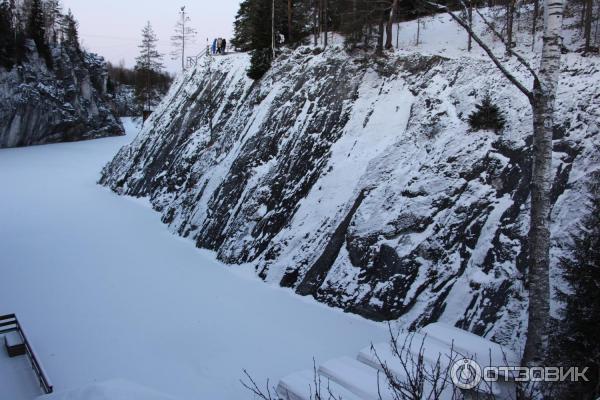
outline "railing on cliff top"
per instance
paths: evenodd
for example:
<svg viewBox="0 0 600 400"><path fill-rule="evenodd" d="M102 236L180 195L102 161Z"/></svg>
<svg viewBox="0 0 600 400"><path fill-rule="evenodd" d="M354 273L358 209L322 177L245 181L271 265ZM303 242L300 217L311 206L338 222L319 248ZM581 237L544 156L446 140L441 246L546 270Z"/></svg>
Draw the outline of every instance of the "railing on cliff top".
<svg viewBox="0 0 600 400"><path fill-rule="evenodd" d="M37 377L41 387L45 394L53 393L53 386L38 357L22 326L19 322L15 314L10 314L8 315L0 316L0 335L12 332L16 332L19 334L25 349L25 353L29 360L33 370Z"/></svg>

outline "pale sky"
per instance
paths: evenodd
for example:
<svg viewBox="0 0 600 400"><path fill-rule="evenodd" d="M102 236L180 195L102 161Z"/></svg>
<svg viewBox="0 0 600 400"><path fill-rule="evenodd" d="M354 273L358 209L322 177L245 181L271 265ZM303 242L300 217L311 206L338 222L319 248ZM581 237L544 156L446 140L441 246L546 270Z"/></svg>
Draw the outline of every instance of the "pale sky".
<svg viewBox="0 0 600 400"><path fill-rule="evenodd" d="M207 38L223 37L229 40L232 34L234 18L237 12L240 0L196 0L175 2L162 0L62 0L65 12L70 8L78 21L81 43L87 50L98 53L115 64L124 59L127 67L133 67L138 51L137 47L141 40L141 30L147 21L150 21L159 39L158 50L165 55L164 64L170 72L179 72L181 62L171 60L171 39L180 7L185 5L191 19L191 24L198 32L197 38L187 55L197 54L205 47Z"/></svg>

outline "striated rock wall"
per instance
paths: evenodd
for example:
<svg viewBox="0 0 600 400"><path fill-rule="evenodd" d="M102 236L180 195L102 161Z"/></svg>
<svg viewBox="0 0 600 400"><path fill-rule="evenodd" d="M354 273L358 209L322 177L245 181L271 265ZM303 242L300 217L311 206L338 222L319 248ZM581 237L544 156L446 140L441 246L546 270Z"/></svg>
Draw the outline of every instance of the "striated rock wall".
<svg viewBox="0 0 600 400"><path fill-rule="evenodd" d="M39 58L33 43L29 43L28 60L21 65L13 67L9 72L0 68L0 147L15 147L48 143L89 139L124 134L123 128L113 113L106 93L107 73L104 59L93 54L68 52L58 47L53 49L54 69L49 71L43 60Z"/></svg>
<svg viewBox="0 0 600 400"><path fill-rule="evenodd" d="M217 58L210 74L201 66L178 79L137 140L123 148L103 172L101 183L121 194L149 197L165 223L176 233L217 252L219 258L229 264L253 263L260 278L378 321L397 319L413 327L440 320L519 347L526 322L527 293L524 281L529 200L531 113L527 100L486 61L463 57L454 59L402 52L381 60L349 55L335 46L322 53L306 47L281 55L263 80L253 83L245 75L249 57L243 54ZM583 214L590 178L599 172L598 123L600 116L600 70L595 63L575 55L567 55L560 85L554 159L556 179L553 218L553 261L555 265L570 231ZM507 126L502 133L468 131L467 116L488 91L507 116ZM211 117L214 141L208 130Z"/></svg>

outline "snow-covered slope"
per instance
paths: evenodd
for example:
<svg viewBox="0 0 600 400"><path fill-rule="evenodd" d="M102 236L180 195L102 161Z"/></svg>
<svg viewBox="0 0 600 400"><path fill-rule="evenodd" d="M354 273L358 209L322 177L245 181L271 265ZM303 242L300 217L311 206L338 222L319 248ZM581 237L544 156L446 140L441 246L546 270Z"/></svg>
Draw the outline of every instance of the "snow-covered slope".
<svg viewBox="0 0 600 400"><path fill-rule="evenodd" d="M97 138L124 134L123 129L112 110L106 91L107 77L106 63L103 58L86 52L78 53L57 46L52 48L54 65L51 71L39 56L32 41L28 41L27 58L22 65L14 66L9 72L0 66L0 147L13 147Z"/></svg>
<svg viewBox="0 0 600 400"><path fill-rule="evenodd" d="M376 320L400 319L406 323L420 326L439 319L503 343L521 344L527 295L524 283L530 166L531 112L527 101L476 49L473 55L433 44L423 51L399 50L377 60L367 53L348 55L341 47L331 46L326 51L305 47L283 53L262 81L254 83L245 76L249 57L239 54L217 58L210 74L201 66L180 77L135 142L123 148L103 172L101 183L124 195L147 196L174 232L195 241L199 247L215 250L221 260L230 263L251 263L261 278ZM554 156L556 180L553 217L553 264L582 213L590 177L598 172L599 64L594 60L567 53L560 82ZM508 125L501 133L469 131L466 118L485 94L490 93L507 117ZM462 47L466 36L441 15L428 21L431 35L421 38L427 43L438 37ZM212 118L216 140L211 142L207 119ZM207 91L209 78L214 86L212 104ZM514 62L509 64L517 75L526 77ZM409 31L414 23L407 23L399 32Z"/></svg>

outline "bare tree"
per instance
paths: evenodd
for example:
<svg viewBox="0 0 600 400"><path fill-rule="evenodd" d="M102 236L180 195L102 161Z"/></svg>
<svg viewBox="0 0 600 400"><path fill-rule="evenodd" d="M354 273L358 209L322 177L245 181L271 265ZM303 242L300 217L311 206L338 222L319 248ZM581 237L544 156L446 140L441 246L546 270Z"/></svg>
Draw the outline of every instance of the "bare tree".
<svg viewBox="0 0 600 400"><path fill-rule="evenodd" d="M318 43L318 11L317 0L313 0L312 5L313 11L312 15L313 19L313 32L314 46L316 47Z"/></svg>
<svg viewBox="0 0 600 400"><path fill-rule="evenodd" d="M393 23L397 16L397 11L399 0L393 0L392 4L389 11L389 17L387 22L386 31L386 39L385 48L390 50L393 46L392 42L393 32Z"/></svg>
<svg viewBox="0 0 600 400"><path fill-rule="evenodd" d="M196 33L195 29L194 29L188 25L191 21L185 9L185 6L180 8L179 19L175 26L175 34L171 38L172 44L175 49L171 54L172 54L174 61L181 56L181 67L182 71L185 71L185 59L186 45L194 40Z"/></svg>
<svg viewBox="0 0 600 400"><path fill-rule="evenodd" d="M287 19L288 27L287 25L288 33L288 43L292 43L293 41L293 0L288 0L287 5Z"/></svg>
<svg viewBox="0 0 600 400"><path fill-rule="evenodd" d="M323 43L324 47L327 47L328 43L328 32L329 28L328 23L328 0L323 0L323 7L322 11L323 27L324 39Z"/></svg>
<svg viewBox="0 0 600 400"><path fill-rule="evenodd" d="M271 9L271 42L272 58L275 59L276 55L276 40L275 19L275 0L272 0Z"/></svg>
<svg viewBox="0 0 600 400"><path fill-rule="evenodd" d="M259 387L256 382L246 370L242 370L245 376L245 379L240 380L240 383L257 398L262 400L289 400L293 397L288 392L285 396L285 399L283 399L277 394L277 390L269 385L271 380L267 379L264 389ZM316 362L313 357L313 382L306 388L311 400L343 400L341 396L337 396L333 393L328 379L327 385L325 387L317 370Z"/></svg>
<svg viewBox="0 0 600 400"><path fill-rule="evenodd" d="M390 324L388 322L388 328L391 340L390 341L391 352L393 359L398 365L399 371L392 370L387 361L381 358L373 345L371 349L385 378L386 383L390 390L394 400L420 400L424 399L437 400L447 397L447 392L452 390L452 398L455 398L456 392L452 386L450 371L453 364L458 358L453 348L449 348L449 353L444 355L439 354L435 363L429 364L425 359L426 336L422 336L417 352L414 351L415 347L413 343L415 339L415 333L406 333L400 341L401 330L394 335ZM382 399L380 382L378 381L379 398ZM398 372L404 377L398 377ZM442 361L443 356L448 358Z"/></svg>
<svg viewBox="0 0 600 400"><path fill-rule="evenodd" d="M472 25L473 19L473 0L468 0L468 8L467 13L468 23L471 30L472 30L473 24ZM468 43L467 50L470 52L472 49L472 36L470 32L468 34Z"/></svg>
<svg viewBox="0 0 600 400"><path fill-rule="evenodd" d="M523 57L519 55L483 16L476 8L478 14L497 37L505 44L508 54L515 57L518 61L532 75L534 87L530 90L518 79L473 30L468 23L446 7L431 3L444 10L462 27L468 32L506 78L527 97L531 105L533 114L533 135L531 193L531 218L529 236L529 269L528 278L529 300L528 333L522 361L524 365L539 365L545 355L548 342L549 302L550 293L549 286L551 188L552 184L552 137L554 122L554 112L556 93L559 79L561 56L561 38L564 0L545 0L544 5L545 18L544 23L543 46L539 69L535 71Z"/></svg>
<svg viewBox="0 0 600 400"><path fill-rule="evenodd" d="M585 0L584 5L585 9L584 16L584 37L585 43L584 48L584 52L588 53L591 49L592 24L593 14L593 0Z"/></svg>
<svg viewBox="0 0 600 400"><path fill-rule="evenodd" d="M534 0L534 5L532 21L532 29L531 33L532 37L532 52L535 48L535 42L537 30L537 22L539 15L539 0Z"/></svg>
<svg viewBox="0 0 600 400"><path fill-rule="evenodd" d="M515 2L517 0L508 0L506 3L506 39L505 43L506 47L506 54L510 55L510 50L513 46L513 32L514 24Z"/></svg>
<svg viewBox="0 0 600 400"><path fill-rule="evenodd" d="M379 20L377 42L376 52L380 55L382 53L384 44L384 26L387 13L385 9L381 14Z"/></svg>

